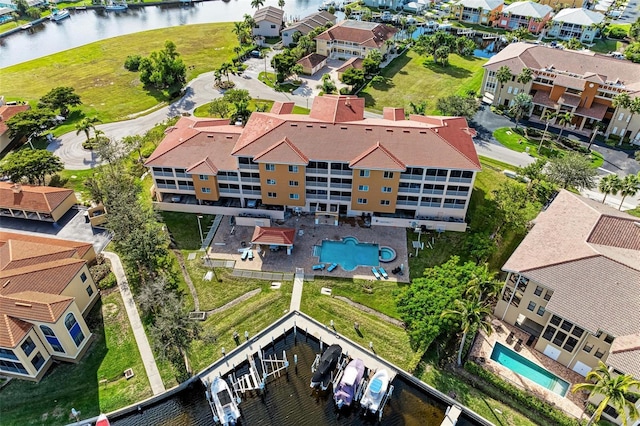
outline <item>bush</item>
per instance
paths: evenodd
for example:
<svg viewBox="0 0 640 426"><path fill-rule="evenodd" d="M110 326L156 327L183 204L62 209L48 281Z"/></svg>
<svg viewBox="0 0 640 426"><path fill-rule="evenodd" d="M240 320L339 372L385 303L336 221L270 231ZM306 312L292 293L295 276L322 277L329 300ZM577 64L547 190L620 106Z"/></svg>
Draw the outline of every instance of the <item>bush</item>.
<svg viewBox="0 0 640 426"><path fill-rule="evenodd" d="M124 66L128 71L137 72L139 69L140 62L142 58L140 55L129 55L125 60Z"/></svg>
<svg viewBox="0 0 640 426"><path fill-rule="evenodd" d="M50 178L49 185L49 186L54 187L64 187L65 185L69 180L69 178L62 178L59 174L55 174Z"/></svg>
<svg viewBox="0 0 640 426"><path fill-rule="evenodd" d="M147 158L151 156L151 155L154 151L156 147L153 145L148 145L141 149L141 154L143 158Z"/></svg>
<svg viewBox="0 0 640 426"><path fill-rule="evenodd" d="M116 286L117 285L117 281L115 276L112 272L108 272L110 273L102 280L97 284L98 288L102 290L112 288Z"/></svg>
<svg viewBox="0 0 640 426"><path fill-rule="evenodd" d="M343 87L338 91L343 95L350 95L351 93L351 89L350 91L349 87Z"/></svg>
<svg viewBox="0 0 640 426"><path fill-rule="evenodd" d="M550 420L555 424L562 426L579 426L579 421L568 416L556 408L523 390L516 387L478 365L471 362L466 362L463 369L478 377L499 390L503 398L504 403L511 406L513 400L523 405L529 409L536 411Z"/></svg>
<svg viewBox="0 0 640 426"><path fill-rule="evenodd" d="M620 39L624 39L627 35L627 31L623 28L618 27L614 27L609 30L608 34L607 34L609 38Z"/></svg>

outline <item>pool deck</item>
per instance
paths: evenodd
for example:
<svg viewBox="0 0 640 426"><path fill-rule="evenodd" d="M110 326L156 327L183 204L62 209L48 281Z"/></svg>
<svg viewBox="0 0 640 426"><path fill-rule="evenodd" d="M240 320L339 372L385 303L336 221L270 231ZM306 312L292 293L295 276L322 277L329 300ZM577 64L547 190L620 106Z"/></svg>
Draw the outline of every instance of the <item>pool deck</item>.
<svg viewBox="0 0 640 426"><path fill-rule="evenodd" d="M231 232L232 227L226 216L221 222L206 255L213 259L235 260L235 269L294 273L297 268L303 268L306 275L362 279L376 281L371 271L371 267L358 267L352 271L346 271L340 266L330 273L326 269L316 271L312 270L312 266L319 263L318 257L313 256L313 246L322 244L322 240L340 240L345 237L352 236L364 243L375 243L393 248L398 255L394 261L382 264L389 276L388 281L409 282L408 255L405 229L401 228L375 226L368 228L360 226L357 218L348 218L345 222L341 219L338 227L331 224L316 224L312 215L299 217L295 216L278 223L272 221L271 227L284 227L296 229L293 252L288 256L285 249L274 252L262 249L259 254L254 249L254 259L241 261L242 242L247 246L253 234L254 226L235 226L233 235ZM395 275L390 272L403 263L405 275Z"/></svg>
<svg viewBox="0 0 640 426"><path fill-rule="evenodd" d="M489 358L497 341L513 351L518 338L526 342L530 335L516 327L502 322L501 326L488 336L483 332L479 333L474 345L469 354L469 360L483 358L484 362L480 363L483 367L518 387L524 389L573 416L579 418L583 416L583 412L586 401L581 393L574 394L570 390L573 384L584 382L585 378L534 349L523 344L519 354L534 363L544 368L570 384L569 390L564 397L529 380L524 378ZM507 337L510 332L514 332L514 341L511 345L506 342Z"/></svg>

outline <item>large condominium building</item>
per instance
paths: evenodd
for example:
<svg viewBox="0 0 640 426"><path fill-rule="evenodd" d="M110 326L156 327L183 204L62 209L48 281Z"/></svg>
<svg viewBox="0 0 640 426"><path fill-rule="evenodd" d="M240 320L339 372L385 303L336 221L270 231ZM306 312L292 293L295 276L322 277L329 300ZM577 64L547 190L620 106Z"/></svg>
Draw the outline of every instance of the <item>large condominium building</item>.
<svg viewBox="0 0 640 426"><path fill-rule="evenodd" d="M562 190L548 207L536 218L534 226L502 268L508 275L495 311L497 317L531 334L528 344L545 355L584 376L602 361L615 371L640 378L640 228L639 219L602 204ZM615 411L609 407L604 413L611 419L617 421Z"/></svg>
<svg viewBox="0 0 640 426"><path fill-rule="evenodd" d="M275 219L284 217L284 211L328 212L344 215L372 215L372 224L411 227L425 225L432 229L465 230L464 221L476 174L481 168L472 139L475 133L461 117L412 116L407 120L402 109L385 108L383 118L364 118L364 99L345 96L316 96L309 116L292 114L293 103L276 103L270 113L254 112L244 128L228 125L228 120L181 118L145 164L151 169L155 184L156 204L160 209L223 214L265 214Z"/></svg>
<svg viewBox="0 0 640 426"><path fill-rule="evenodd" d="M331 28L320 34L315 38L316 44L316 53L334 59L341 59L345 60L354 57L365 58L371 50L377 50L384 56L390 48L390 46L387 41L392 39L398 30L393 27L384 24L371 22L352 20L344 20Z"/></svg>
<svg viewBox="0 0 640 426"><path fill-rule="evenodd" d="M634 143L640 143L640 114L633 114L626 108L612 106L612 100L618 93L627 92L632 97L640 96L640 65L630 62L592 53L558 49L527 43L515 43L509 45L486 63L482 89L494 105L509 106L515 95L524 92L532 95L534 107L531 112L531 119L540 121L547 110L563 113L567 112L575 114L570 129L590 136L596 123L601 123L605 126L604 135L614 134L629 139ZM503 66L509 67L512 75L511 80L503 84L497 82L496 73ZM524 68L532 69L534 79L526 84L518 82L517 77Z"/></svg>
<svg viewBox="0 0 640 426"><path fill-rule="evenodd" d="M95 260L95 253L92 244L0 231L0 374L25 380L39 381L54 361L78 362L89 347L92 335L84 319L100 296L86 264Z"/></svg>

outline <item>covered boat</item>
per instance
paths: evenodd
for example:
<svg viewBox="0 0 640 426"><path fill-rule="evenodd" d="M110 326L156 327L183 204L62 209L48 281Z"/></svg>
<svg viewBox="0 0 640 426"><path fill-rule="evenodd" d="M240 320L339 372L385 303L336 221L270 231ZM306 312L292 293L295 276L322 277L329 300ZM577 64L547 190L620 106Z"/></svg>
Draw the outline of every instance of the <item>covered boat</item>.
<svg viewBox="0 0 640 426"><path fill-rule="evenodd" d="M235 425L240 417L241 415L237 404L225 380L219 377L216 377L208 388L206 394L207 399L211 408L215 422L224 425Z"/></svg>
<svg viewBox="0 0 640 426"><path fill-rule="evenodd" d="M350 406L363 379L365 369L364 362L360 359L354 359L345 368L341 379L337 387L334 391L334 400L338 408L346 407Z"/></svg>
<svg viewBox="0 0 640 426"><path fill-rule="evenodd" d="M316 369L311 380L310 387L315 388L319 387L323 390L327 389L332 380L332 376L342 352L341 346L335 344L328 347L321 356Z"/></svg>
<svg viewBox="0 0 640 426"><path fill-rule="evenodd" d="M389 375L386 369L382 369L377 371L371 379L360 401L362 408L372 413L376 413L380 407L383 398L387 391L389 382Z"/></svg>
<svg viewBox="0 0 640 426"><path fill-rule="evenodd" d="M110 423L106 415L104 414L100 414L97 419L96 424L96 426L110 426Z"/></svg>

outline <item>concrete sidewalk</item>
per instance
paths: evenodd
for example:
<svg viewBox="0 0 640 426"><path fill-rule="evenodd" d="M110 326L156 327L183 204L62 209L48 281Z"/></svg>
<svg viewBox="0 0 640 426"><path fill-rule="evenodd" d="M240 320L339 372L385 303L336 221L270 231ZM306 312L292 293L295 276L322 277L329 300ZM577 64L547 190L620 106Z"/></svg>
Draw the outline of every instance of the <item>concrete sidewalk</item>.
<svg viewBox="0 0 640 426"><path fill-rule="evenodd" d="M296 274L295 272L294 282L289 311L291 312L296 311L300 311L301 300L302 296L303 285L304 275L304 268L296 268Z"/></svg>
<svg viewBox="0 0 640 426"><path fill-rule="evenodd" d="M154 396L165 391L165 387L163 383L152 351L144 329L136 306L126 278L122 264L117 254L110 252L104 251L103 254L111 263L111 268L117 280L118 285L140 353Z"/></svg>

